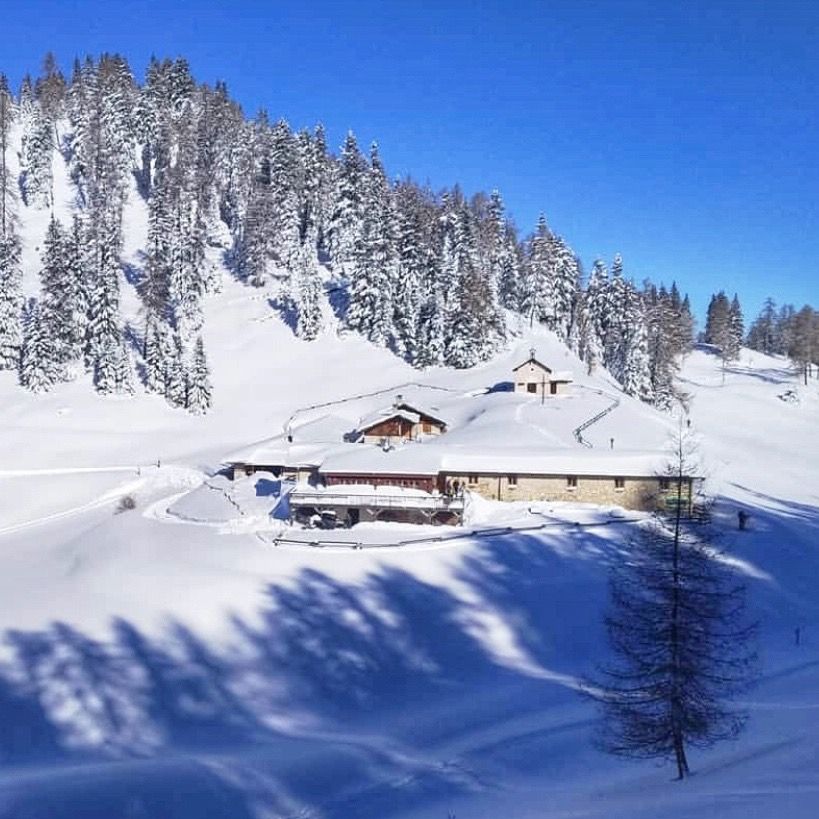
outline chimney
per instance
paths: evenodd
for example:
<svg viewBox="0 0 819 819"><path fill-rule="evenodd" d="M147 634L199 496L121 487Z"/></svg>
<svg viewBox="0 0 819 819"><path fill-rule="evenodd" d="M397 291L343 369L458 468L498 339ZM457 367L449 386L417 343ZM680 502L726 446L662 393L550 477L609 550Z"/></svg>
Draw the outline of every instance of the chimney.
<svg viewBox="0 0 819 819"><path fill-rule="evenodd" d="M393 406L396 408L402 403L403 399L403 395L401 394L396 394Z"/></svg>

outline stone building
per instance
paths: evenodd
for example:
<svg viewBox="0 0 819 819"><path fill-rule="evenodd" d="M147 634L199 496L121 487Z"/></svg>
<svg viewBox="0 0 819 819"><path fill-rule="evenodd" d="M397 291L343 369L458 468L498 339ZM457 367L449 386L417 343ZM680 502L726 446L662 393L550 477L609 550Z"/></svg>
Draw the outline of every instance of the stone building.
<svg viewBox="0 0 819 819"><path fill-rule="evenodd" d="M568 371L554 371L549 367L536 359L534 349L532 349L527 360L513 369L514 379L514 391L518 393L542 397L543 399L566 395L571 392L572 373Z"/></svg>

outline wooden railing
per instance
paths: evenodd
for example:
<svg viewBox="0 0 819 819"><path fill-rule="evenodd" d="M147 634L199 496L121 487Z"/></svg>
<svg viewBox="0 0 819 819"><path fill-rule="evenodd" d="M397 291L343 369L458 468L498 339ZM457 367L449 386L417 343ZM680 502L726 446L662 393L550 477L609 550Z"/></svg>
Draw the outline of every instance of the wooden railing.
<svg viewBox="0 0 819 819"><path fill-rule="evenodd" d="M295 490L288 495L291 506L332 507L338 506L349 507L408 509L417 509L431 511L441 511L445 510L462 511L464 507L464 498L442 495L390 495L378 493L367 494L363 493L341 493L317 491Z"/></svg>

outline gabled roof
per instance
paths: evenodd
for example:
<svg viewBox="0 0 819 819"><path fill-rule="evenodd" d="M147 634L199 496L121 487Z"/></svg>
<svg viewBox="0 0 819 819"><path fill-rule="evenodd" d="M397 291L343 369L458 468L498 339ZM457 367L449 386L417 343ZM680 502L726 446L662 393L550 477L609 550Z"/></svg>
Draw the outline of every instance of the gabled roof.
<svg viewBox="0 0 819 819"><path fill-rule="evenodd" d="M414 424L420 422L420 414L397 408L392 408L379 411L363 418L359 423L357 427L357 432L364 432L379 424L396 418L400 418Z"/></svg>
<svg viewBox="0 0 819 819"><path fill-rule="evenodd" d="M448 425L445 420L431 412L428 409L402 401L396 405L396 409L401 409L415 413L420 416L421 420L429 420L437 423L444 427Z"/></svg>
<svg viewBox="0 0 819 819"><path fill-rule="evenodd" d="M513 372L516 372L523 367L529 364L534 364L551 374L552 372L551 368L539 361L532 355L525 361L516 367L513 368Z"/></svg>
<svg viewBox="0 0 819 819"><path fill-rule="evenodd" d="M446 422L424 409L421 409L402 401L388 408L383 409L362 418L357 426L357 432L363 432L380 423L399 417L415 425L423 420L430 420L446 428Z"/></svg>

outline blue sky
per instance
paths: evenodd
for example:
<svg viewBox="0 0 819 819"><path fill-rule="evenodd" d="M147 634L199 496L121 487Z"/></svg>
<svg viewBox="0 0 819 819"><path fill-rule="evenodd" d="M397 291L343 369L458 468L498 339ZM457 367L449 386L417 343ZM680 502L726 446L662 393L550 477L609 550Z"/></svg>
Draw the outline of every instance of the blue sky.
<svg viewBox="0 0 819 819"><path fill-rule="evenodd" d="M364 146L376 138L391 174L407 174L438 187L458 182L468 191L499 188L520 228L528 232L541 210L590 268L592 260L622 252L630 276L680 282L701 314L713 289L737 290L750 317L769 293L780 301L819 304L819 118L819 4L804 0L713 2L559 0L463 1L233 2L74 0L0 0L0 67L16 85L25 72L37 72L44 52L52 49L67 72L74 56L113 50L125 54L140 78L150 55L187 57L199 81L223 79L249 115L265 106L273 119L284 115L295 128L322 120L335 147L350 127Z"/></svg>

